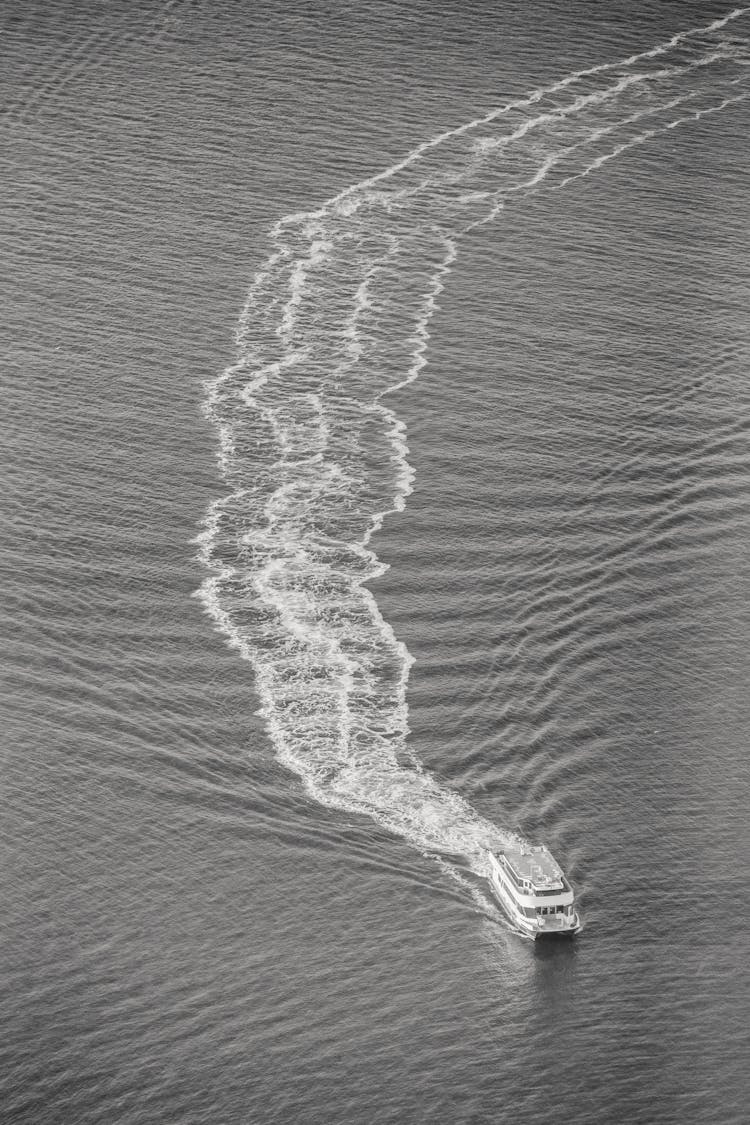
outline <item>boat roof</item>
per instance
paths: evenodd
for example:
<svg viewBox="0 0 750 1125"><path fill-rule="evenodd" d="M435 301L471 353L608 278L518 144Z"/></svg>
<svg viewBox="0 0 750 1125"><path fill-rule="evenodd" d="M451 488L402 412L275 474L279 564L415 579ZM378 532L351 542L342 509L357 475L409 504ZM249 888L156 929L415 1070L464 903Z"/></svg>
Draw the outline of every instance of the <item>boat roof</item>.
<svg viewBox="0 0 750 1125"><path fill-rule="evenodd" d="M563 872L546 847L542 845L538 846L527 845L516 848L511 848L502 853L509 864L520 880L529 879L537 889L563 886Z"/></svg>

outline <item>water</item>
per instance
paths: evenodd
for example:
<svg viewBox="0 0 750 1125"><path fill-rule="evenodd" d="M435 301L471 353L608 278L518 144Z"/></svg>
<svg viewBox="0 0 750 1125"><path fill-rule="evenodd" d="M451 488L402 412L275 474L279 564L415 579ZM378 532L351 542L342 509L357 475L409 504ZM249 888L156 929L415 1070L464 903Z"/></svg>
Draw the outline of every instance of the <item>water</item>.
<svg viewBox="0 0 750 1125"><path fill-rule="evenodd" d="M123 9L49 4L4 16L7 252L4 511L5 647L2 1105L8 1121L528 1122L551 1110L581 1121L744 1121L746 805L748 396L746 99L749 15L711 4L645 5L592 18L588 5L316 7L195 3ZM518 830L549 844L578 889L585 928L573 944L534 948L511 933L482 887L482 848Z"/></svg>

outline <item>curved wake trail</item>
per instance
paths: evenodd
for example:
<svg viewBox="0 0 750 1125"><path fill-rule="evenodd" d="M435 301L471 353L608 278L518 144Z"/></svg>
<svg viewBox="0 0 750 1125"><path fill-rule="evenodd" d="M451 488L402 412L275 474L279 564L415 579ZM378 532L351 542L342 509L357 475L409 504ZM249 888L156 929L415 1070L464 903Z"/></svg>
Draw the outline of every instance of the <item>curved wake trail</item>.
<svg viewBox="0 0 750 1125"><path fill-rule="evenodd" d="M237 331L238 359L207 387L206 411L219 430L219 467L230 491L210 505L199 541L201 560L211 572L198 591L210 616L254 669L263 714L278 759L302 778L310 795L327 806L364 813L425 852L464 855L481 875L484 849L509 842L512 836L477 814L467 802L425 772L407 747L406 685L412 658L386 621L366 583L384 571L369 543L389 512L402 510L413 485L403 426L383 397L415 379L426 361L430 322L462 234L495 218L514 201L587 175L630 146L747 97L750 90L747 8L623 61L581 71L427 142L380 174L346 189L314 211L284 216L271 231L272 252L253 280Z"/></svg>

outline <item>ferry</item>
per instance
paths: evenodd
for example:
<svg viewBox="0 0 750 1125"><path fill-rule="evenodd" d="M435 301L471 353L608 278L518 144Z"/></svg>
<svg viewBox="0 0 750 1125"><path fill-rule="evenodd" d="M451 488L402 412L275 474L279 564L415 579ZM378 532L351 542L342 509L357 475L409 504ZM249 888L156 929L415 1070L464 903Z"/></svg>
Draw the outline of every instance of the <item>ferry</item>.
<svg viewBox="0 0 750 1125"><path fill-rule="evenodd" d="M488 853L490 883L499 901L521 932L535 939L547 935L573 935L581 929L579 916L574 908L574 893L562 871L546 847L532 845L521 838L502 851Z"/></svg>

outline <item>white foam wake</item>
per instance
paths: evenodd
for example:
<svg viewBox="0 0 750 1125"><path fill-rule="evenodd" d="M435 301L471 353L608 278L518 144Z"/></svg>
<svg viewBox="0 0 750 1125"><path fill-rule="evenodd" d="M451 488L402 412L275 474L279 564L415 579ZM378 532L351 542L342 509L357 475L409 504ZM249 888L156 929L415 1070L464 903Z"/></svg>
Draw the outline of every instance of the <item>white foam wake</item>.
<svg viewBox="0 0 750 1125"><path fill-rule="evenodd" d="M388 512L402 509L413 486L403 425L383 400L387 393L416 379L425 362L431 318L463 234L532 192L560 187L590 173L622 151L686 120L701 117L749 95L747 12L746 8L626 60L581 71L427 142L381 173L346 189L315 210L283 217L271 231L272 251L252 283L237 331L238 361L207 386L206 411L219 432L219 469L230 490L210 505L200 539L200 557L210 573L198 591L208 612L244 658L252 664L269 734L279 759L302 778L310 795L327 806L362 812L427 852L464 854L480 874L484 850L511 838L421 768L407 746L406 686L412 658L382 616L366 582L384 571L370 543Z"/></svg>

